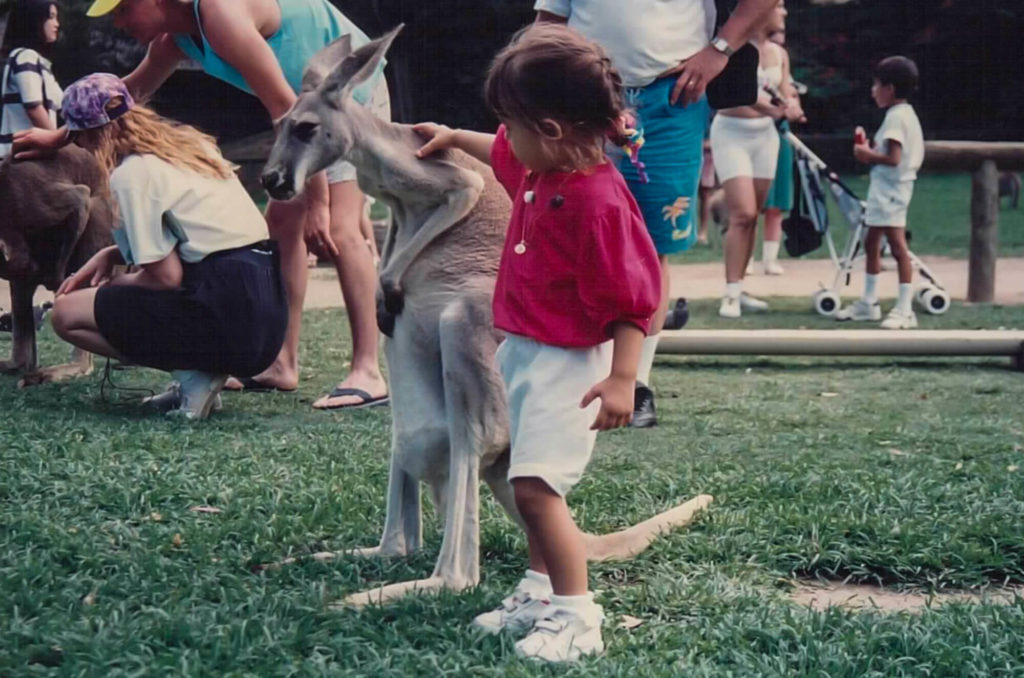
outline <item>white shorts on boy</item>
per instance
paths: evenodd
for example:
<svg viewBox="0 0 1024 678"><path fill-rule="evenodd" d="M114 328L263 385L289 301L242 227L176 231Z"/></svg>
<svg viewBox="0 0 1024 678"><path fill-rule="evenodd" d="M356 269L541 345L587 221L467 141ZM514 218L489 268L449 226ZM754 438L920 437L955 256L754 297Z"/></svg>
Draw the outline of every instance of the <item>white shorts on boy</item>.
<svg viewBox="0 0 1024 678"><path fill-rule="evenodd" d="M906 226L908 208L912 197L914 181L904 181L895 183L879 181L872 178L869 188L864 218L867 226L902 227Z"/></svg>
<svg viewBox="0 0 1024 678"><path fill-rule="evenodd" d="M580 479L591 457L597 432L590 429L600 409L600 398L583 410L579 402L591 387L609 376L612 358L612 341L594 347L577 349L549 346L519 335L508 334L498 349L496 359L506 387L509 411L511 454L508 478L538 477L563 497Z"/></svg>

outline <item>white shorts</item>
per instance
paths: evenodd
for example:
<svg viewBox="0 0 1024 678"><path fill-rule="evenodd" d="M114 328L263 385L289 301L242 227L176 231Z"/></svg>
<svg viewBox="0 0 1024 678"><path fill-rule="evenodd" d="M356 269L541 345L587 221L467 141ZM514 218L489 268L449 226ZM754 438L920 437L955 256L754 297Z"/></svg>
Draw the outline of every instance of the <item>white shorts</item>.
<svg viewBox="0 0 1024 678"><path fill-rule="evenodd" d="M715 116L710 129L710 140L715 171L721 183L737 177L747 177L775 180L780 141L773 119L767 117L753 118L739 118L719 114Z"/></svg>
<svg viewBox="0 0 1024 678"><path fill-rule="evenodd" d="M905 227L908 209L913 192L914 181L905 181L894 183L880 181L872 179L869 187L864 218L866 226L874 226Z"/></svg>
<svg viewBox="0 0 1024 678"><path fill-rule="evenodd" d="M508 478L538 477L563 497L580 479L591 457L597 432L590 429L600 409L600 400L596 399L584 410L578 406L587 390L610 375L613 342L609 341L595 347L578 349L549 346L525 337L509 334L499 347L496 358L507 392L511 446L511 456Z"/></svg>
<svg viewBox="0 0 1024 678"><path fill-rule="evenodd" d="M390 100L386 80L382 74L371 98L364 106L370 109L377 117L387 121L391 121ZM346 181L354 181L356 177L356 168L347 161L340 160L326 168L328 184L334 184Z"/></svg>

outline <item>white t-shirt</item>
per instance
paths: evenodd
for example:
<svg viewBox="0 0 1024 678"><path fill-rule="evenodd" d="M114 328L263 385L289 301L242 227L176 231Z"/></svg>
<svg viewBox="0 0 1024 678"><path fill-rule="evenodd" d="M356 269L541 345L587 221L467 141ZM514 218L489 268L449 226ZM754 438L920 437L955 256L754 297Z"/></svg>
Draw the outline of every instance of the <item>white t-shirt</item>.
<svg viewBox="0 0 1024 678"><path fill-rule="evenodd" d="M716 14L714 0L535 0L534 11L545 11L568 19L568 26L602 46L619 72L626 87L643 87L649 85L657 76L674 67L706 46L713 36Z"/></svg>
<svg viewBox="0 0 1024 678"><path fill-rule="evenodd" d="M127 262L139 265L161 261L176 248L180 257L186 263L196 263L211 253L245 246L268 238L268 229L264 218L235 175L227 179L210 178L189 170L181 169L151 154L139 154L126 157L112 173L110 179L111 191L117 202L118 220L115 238ZM184 233L184 240L172 231L164 217L164 212L170 212Z"/></svg>
<svg viewBox="0 0 1024 678"><path fill-rule="evenodd" d="M0 85L4 99L2 118L0 122L0 159L9 153L13 134L34 127L33 123L26 110L27 105L42 105L53 125L57 127L57 115L62 103L63 92L53 76L51 62L32 49L18 48L12 51L3 67Z"/></svg>
<svg viewBox="0 0 1024 678"><path fill-rule="evenodd" d="M877 164L872 166L870 174L872 181L881 181L891 185L915 180L924 158L924 142L922 129L913 107L908 103L900 103L889 107L882 124L874 136L875 151L886 155L889 150L888 145L889 139L901 144L901 160L898 166L892 166Z"/></svg>

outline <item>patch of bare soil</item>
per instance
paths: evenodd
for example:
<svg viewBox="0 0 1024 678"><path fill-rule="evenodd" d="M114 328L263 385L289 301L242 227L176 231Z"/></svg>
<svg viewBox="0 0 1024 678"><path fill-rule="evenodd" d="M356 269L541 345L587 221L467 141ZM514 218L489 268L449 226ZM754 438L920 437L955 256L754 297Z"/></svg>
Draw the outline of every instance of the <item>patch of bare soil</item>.
<svg viewBox="0 0 1024 678"><path fill-rule="evenodd" d="M856 584L804 584L797 585L789 597L797 604L818 611L831 607L839 607L851 610L875 610L885 612L905 612L917 613L927 608L940 606L952 602L965 603L1011 604L1018 598L1024 598L1024 586L993 588L978 592L969 591L933 593L899 592L872 585Z"/></svg>

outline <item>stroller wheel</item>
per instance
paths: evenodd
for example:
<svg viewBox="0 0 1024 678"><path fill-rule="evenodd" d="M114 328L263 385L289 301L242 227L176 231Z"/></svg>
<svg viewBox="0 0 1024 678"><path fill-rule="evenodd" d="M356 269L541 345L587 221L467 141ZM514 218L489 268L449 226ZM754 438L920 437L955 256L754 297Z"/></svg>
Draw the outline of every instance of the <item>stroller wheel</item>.
<svg viewBox="0 0 1024 678"><path fill-rule="evenodd" d="M812 299L814 310L820 315L827 317L833 317L840 308L840 300L837 294L829 290L820 290L814 294Z"/></svg>
<svg viewBox="0 0 1024 678"><path fill-rule="evenodd" d="M947 292L941 289L933 287L929 287L922 292L921 297L921 302L924 307L930 314L939 315L944 314L950 308L950 298Z"/></svg>

